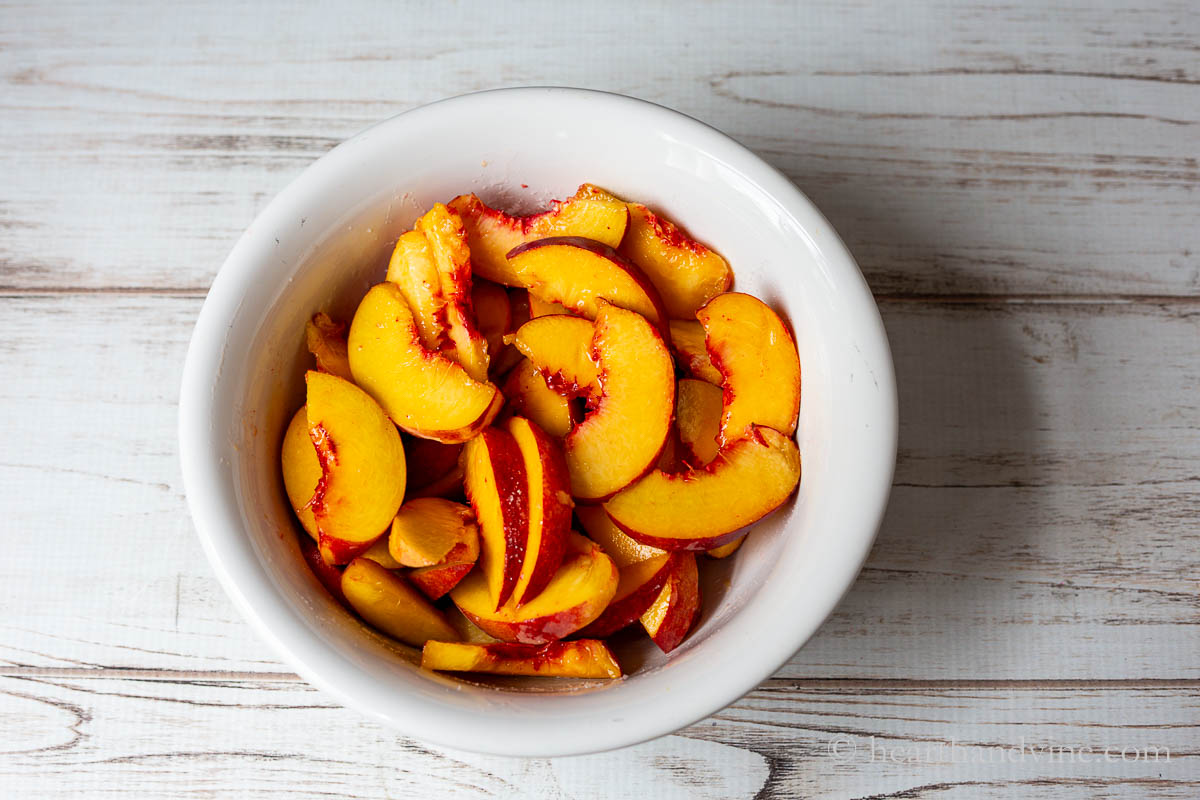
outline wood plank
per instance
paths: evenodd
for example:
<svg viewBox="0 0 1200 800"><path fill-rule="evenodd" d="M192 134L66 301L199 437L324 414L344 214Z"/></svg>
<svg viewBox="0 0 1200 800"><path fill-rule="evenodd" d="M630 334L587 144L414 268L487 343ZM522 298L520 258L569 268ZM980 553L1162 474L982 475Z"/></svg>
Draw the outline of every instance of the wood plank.
<svg viewBox="0 0 1200 800"><path fill-rule="evenodd" d="M662 9L644 5L616 14L603 4L584 9L543 2L526 10L549 30L575 33L534 39L502 5L479 3L401 15L389 6L364 3L342 16L261 3L243 10L233 27L221 2L194 5L166 37L159 21L136 4L3 4L0 58L0 227L0 286L24 289L143 287L202 290L255 212L312 160L370 123L437 98L499 85L571 84L634 94L689 112L741 139L796 180L845 236L876 290L887 293L1200 295L1200 229L1195 224L1200 176L1194 145L1200 115L1199 12L1195 4L1063 3L885 5L826 0L801 7L781 1L685 14L679 35L663 35Z"/></svg>
<svg viewBox="0 0 1200 800"><path fill-rule="evenodd" d="M885 303L883 307L900 375L904 418L896 488L883 532L862 576L830 622L779 674L789 678L1056 679L1199 678L1200 597L1192 568L1200 543L1196 525L1200 414L1194 356L1200 319L1193 304L974 304L970 306ZM8 420L0 477L13 501L7 516L6 551L0 569L0 663L13 667L175 669L253 673L285 670L237 616L212 577L188 521L175 453L175 389L199 298L129 294L15 296L0 299L0 353L8 368L0 393L0 418Z"/></svg>
<svg viewBox="0 0 1200 800"><path fill-rule="evenodd" d="M302 682L264 681L0 678L0 779L15 795L47 797L67 786L91 795L113 786L139 797L217 796L268 797L286 786L304 796L388 797L629 798L873 797L878 798L1123 797L1192 798L1200 789L1200 754L1196 750L1200 686L1168 688L996 689L905 688L853 683L816 686L774 680L710 719L674 735L612 753L565 759L506 759L462 753L406 739L332 703Z"/></svg>

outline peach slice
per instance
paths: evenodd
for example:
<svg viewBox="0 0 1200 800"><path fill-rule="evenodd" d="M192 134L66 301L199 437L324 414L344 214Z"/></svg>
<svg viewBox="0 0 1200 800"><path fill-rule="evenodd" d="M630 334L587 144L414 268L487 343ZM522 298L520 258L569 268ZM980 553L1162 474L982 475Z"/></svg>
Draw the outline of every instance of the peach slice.
<svg viewBox="0 0 1200 800"><path fill-rule="evenodd" d="M503 392L514 412L532 420L548 434L560 438L567 436L574 423L573 411L567 397L551 389L538 371L528 359L522 358L521 362L509 373L503 388Z"/></svg>
<svg viewBox="0 0 1200 800"><path fill-rule="evenodd" d="M534 318L552 315L562 315L571 313L565 306L560 303L543 299L537 295L529 293L528 298L530 319Z"/></svg>
<svg viewBox="0 0 1200 800"><path fill-rule="evenodd" d="M733 274L725 260L715 252L694 240L672 222L650 211L645 205L629 202L630 224L619 250L628 260L640 267L655 285L671 318L693 320L697 310L715 296L727 291L732 284Z"/></svg>
<svg viewBox="0 0 1200 800"><path fill-rule="evenodd" d="M503 336L512 330L512 313L508 295L504 288L492 282L480 280L473 283L471 291L471 301L478 324L478 328L487 343L488 354L499 354L503 346Z"/></svg>
<svg viewBox="0 0 1200 800"><path fill-rule="evenodd" d="M516 442L523 456L528 489L529 525L524 561L512 595L513 602L519 606L537 596L545 587L561 564L571 521L573 503L569 493L570 481L565 460L560 445L535 424L526 418L514 417L507 421L507 429Z"/></svg>
<svg viewBox="0 0 1200 800"><path fill-rule="evenodd" d="M466 617L458 608L451 603L443 612L447 619L457 632L457 640L477 644L488 644L497 643L501 641L483 631Z"/></svg>
<svg viewBox="0 0 1200 800"><path fill-rule="evenodd" d="M748 436L722 448L715 460L704 467L675 474L654 471L606 502L604 508L617 526L641 543L670 550L709 550L737 538L745 527L757 521L784 503L798 485L801 472L800 454L794 440L770 428L753 425Z"/></svg>
<svg viewBox="0 0 1200 800"><path fill-rule="evenodd" d="M801 384L800 367L796 346L787 327L777 314L757 298L741 293L726 293L714 298L696 314L706 332L707 348L714 365L722 373L725 403L720 435L722 444L741 439L752 425L767 426L789 436L795 431L799 411Z"/></svg>
<svg viewBox="0 0 1200 800"><path fill-rule="evenodd" d="M567 551L562 564L544 590L536 597L519 607L511 600L496 610L485 575L478 571L473 572L450 592L450 597L466 617L487 633L501 640L531 644L543 644L566 637L588 625L600 615L615 593L619 578L618 570L613 562L598 546L573 531L568 538Z"/></svg>
<svg viewBox="0 0 1200 800"><path fill-rule="evenodd" d="M614 524L602 507L580 505L575 508L575 513L591 540L599 545L618 567L622 569L636 563L647 560L666 553L667 551L641 543L629 536Z"/></svg>
<svg viewBox="0 0 1200 800"><path fill-rule="evenodd" d="M466 494L475 513L481 539L480 576L488 592L491 611L501 607L508 601L519 579L525 557L529 532L529 512L528 485L524 455L511 433L489 426L465 447L465 478Z"/></svg>
<svg viewBox="0 0 1200 800"><path fill-rule="evenodd" d="M641 616L641 623L652 640L665 653L669 653L682 642L697 620L700 613L700 597L698 573L695 557L693 553L680 553L662 589L651 605Z"/></svg>
<svg viewBox="0 0 1200 800"><path fill-rule="evenodd" d="M381 535L403 500L406 482L406 460L399 434L377 403L365 392L353 384L335 376L309 370L306 374L307 394L306 414L309 433L322 468L322 474L309 504L313 512L323 556L332 563L344 563L365 550Z"/></svg>
<svg viewBox="0 0 1200 800"><path fill-rule="evenodd" d="M543 300L560 304L570 311L594 320L599 310L599 301L603 300L641 314L667 333L667 316L654 285L639 268L606 244L579 237L552 237L524 243L508 253L509 264L528 288L531 297L536 296Z"/></svg>
<svg viewBox="0 0 1200 800"><path fill-rule="evenodd" d="M493 419L504 401L495 385L474 380L459 364L425 349L421 343L412 312L396 284L384 282L371 288L358 307L349 333L349 360L356 382L380 403L397 425L414 435L449 443L461 442L472 438Z"/></svg>
<svg viewBox="0 0 1200 800"><path fill-rule="evenodd" d="M481 382L487 382L489 361L486 341L476 326L472 301L472 262L461 218L443 204L437 202L430 211L416 221L416 229L424 234L440 279L440 288L445 304L447 344L443 349L451 358L459 363L474 380Z"/></svg>
<svg viewBox="0 0 1200 800"><path fill-rule="evenodd" d="M401 569L404 565L398 562L392 555L389 548L389 537L384 536L376 540L361 556L372 561L389 570L394 570Z"/></svg>
<svg viewBox="0 0 1200 800"><path fill-rule="evenodd" d="M692 379L682 379L677 382L676 407L676 422L681 450L680 458L688 466L694 468L706 465L716 457L718 450L718 438L723 408L723 393L720 388L704 381Z"/></svg>
<svg viewBox="0 0 1200 800"><path fill-rule="evenodd" d="M622 673L614 655L604 643L594 638L565 642L559 641L544 645L459 643L431 641L426 643L422 653L421 667L430 670L508 675L587 678L620 678Z"/></svg>
<svg viewBox="0 0 1200 800"><path fill-rule="evenodd" d="M473 561L463 563L449 563L413 569L408 573L409 581L431 600L437 600L452 590L475 566Z"/></svg>
<svg viewBox="0 0 1200 800"><path fill-rule="evenodd" d="M671 334L671 345L683 369L693 377L718 386L722 384L723 378L719 370L713 365L706 348L704 328L699 322L672 320L668 323Z"/></svg>
<svg viewBox="0 0 1200 800"><path fill-rule="evenodd" d="M390 260L385 279L399 287L412 313L423 347L432 352L439 352L444 345L447 325L446 302L442 292L441 278L427 239L421 231L411 230L402 234L398 239Z"/></svg>
<svg viewBox="0 0 1200 800"><path fill-rule="evenodd" d="M512 286L527 286L506 260L507 252L526 242L553 236L578 236L598 241L614 248L621 242L628 224L629 212L624 203L612 198L579 197L564 201L552 201L550 211L527 217L514 217L487 206L474 194L455 197L448 205L460 214L464 224L476 274L500 284Z"/></svg>
<svg viewBox="0 0 1200 800"><path fill-rule="evenodd" d="M403 578L368 559L360 557L351 561L342 574L341 587L348 603L359 616L373 627L402 642L417 647L422 647L427 640L457 640L457 633L441 613Z"/></svg>
<svg viewBox="0 0 1200 800"><path fill-rule="evenodd" d="M667 581L677 568L675 563L684 553L665 553L620 569L618 585L615 594L602 614L579 633L583 636L602 638L608 636L638 620L656 600Z"/></svg>
<svg viewBox="0 0 1200 800"><path fill-rule="evenodd" d="M404 567L426 567L449 563L474 563L479 556L479 536L472 510L464 505L440 498L417 498L402 505L393 520L388 540L388 550L396 563Z"/></svg>
<svg viewBox="0 0 1200 800"><path fill-rule="evenodd" d="M300 538L299 544L302 556L304 560L317 579L334 598L344 605L348 603L341 589L342 569L326 562L314 540L310 538Z"/></svg>
<svg viewBox="0 0 1200 800"><path fill-rule="evenodd" d="M319 459L308 430L307 408L302 406L293 417L285 433L281 449L281 463L286 495L304 530L316 541L318 535L317 523L310 503L323 473Z"/></svg>
<svg viewBox="0 0 1200 800"><path fill-rule="evenodd" d="M718 547L707 550L704 554L710 557L719 559L728 557L738 550L744 541L746 536L743 536Z"/></svg>
<svg viewBox="0 0 1200 800"><path fill-rule="evenodd" d="M512 343L537 369L549 387L567 397L586 397L598 388L598 367L592 356L592 342L595 332L593 323L583 318L564 315L552 315L531 320L520 327L511 338Z"/></svg>
<svg viewBox="0 0 1200 800"><path fill-rule="evenodd" d="M654 466L670 429L675 394L673 365L667 349L657 330L639 314L601 301L593 339L593 351L599 364L600 399L595 407L565 440L566 459L571 476L572 495L583 501L599 501L611 496L635 481Z"/></svg>
<svg viewBox="0 0 1200 800"><path fill-rule="evenodd" d="M306 347L315 358L318 370L351 381L352 377L349 366L345 333L346 327L344 323L337 322L323 312L317 312L306 325Z"/></svg>

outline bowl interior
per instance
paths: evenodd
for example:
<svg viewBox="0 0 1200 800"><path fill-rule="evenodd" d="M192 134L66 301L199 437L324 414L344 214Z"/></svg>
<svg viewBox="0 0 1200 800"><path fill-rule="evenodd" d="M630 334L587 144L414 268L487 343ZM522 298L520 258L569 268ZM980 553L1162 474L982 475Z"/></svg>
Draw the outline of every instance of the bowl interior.
<svg viewBox="0 0 1200 800"><path fill-rule="evenodd" d="M243 609L306 677L353 705L420 737L479 751L545 755L601 749L661 734L711 713L768 676L823 620L858 570L878 523L894 456L894 390L879 318L856 269L831 229L779 176L715 131L663 109L614 96L549 90L519 90L471 96L420 109L370 129L316 163L254 222L215 282L192 348L214 354L211 393L203 402L206 452L217 457L217 480L235 503L218 533L195 511L198 527L221 576ZM304 322L318 309L348 321L365 290L381 279L394 241L431 204L471 190L493 205L524 212L570 194L585 180L661 211L728 258L736 274L735 289L757 295L791 320L804 374L798 437L805 471L795 500L758 524L736 557L707 565L703 615L697 630L668 659L643 637L621 637L617 652L630 677L618 682L571 682L516 678L486 687L415 669L414 651L373 634L332 601L301 562L279 471L279 447L288 419L303 402ZM555 734L554 725L567 718L594 721L592 734ZM181 411L186 474L189 470L188 426L198 424L187 406ZM854 460L865 452L875 459L865 467ZM193 509L200 504L187 475Z"/></svg>

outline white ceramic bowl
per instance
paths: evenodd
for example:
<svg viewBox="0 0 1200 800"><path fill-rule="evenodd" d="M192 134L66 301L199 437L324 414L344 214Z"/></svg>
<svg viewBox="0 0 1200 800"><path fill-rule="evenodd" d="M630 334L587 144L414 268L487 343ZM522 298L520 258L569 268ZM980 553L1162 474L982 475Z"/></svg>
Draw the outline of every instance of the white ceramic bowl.
<svg viewBox="0 0 1200 800"><path fill-rule="evenodd" d="M884 330L867 285L833 228L787 179L737 142L690 118L650 103L610 94L568 89L505 89L453 98L394 117L350 139L317 161L270 203L240 239L215 279L193 333L180 393L180 442L183 473L193 520L214 570L246 618L304 678L355 709L411 736L446 746L500 755L553 756L606 750L663 735L713 714L771 676L818 628L856 577L883 515L894 464L898 414L893 370ZM472 190L493 203L532 207L549 198L567 196L585 180L660 209L724 255L735 269L736 288L761 297L792 320L804 374L798 435L804 475L795 501L760 523L737 555L714 568L725 572L706 583L702 622L679 649L665 658L650 644L627 644L620 655L633 674L617 682L566 684L535 678L498 690L420 671L407 651L364 629L330 599L302 563L279 472L278 450L288 418L303 403L303 322L318 309L349 317L367 287L381 278L394 239L429 205Z"/></svg>

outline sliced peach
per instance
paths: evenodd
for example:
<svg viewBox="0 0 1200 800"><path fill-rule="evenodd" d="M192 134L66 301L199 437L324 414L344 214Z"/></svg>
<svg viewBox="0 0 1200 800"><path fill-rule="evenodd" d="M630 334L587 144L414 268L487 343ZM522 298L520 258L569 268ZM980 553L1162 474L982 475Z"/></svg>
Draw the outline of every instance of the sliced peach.
<svg viewBox="0 0 1200 800"><path fill-rule="evenodd" d="M777 314L757 298L741 293L726 293L714 298L696 314L705 329L707 348L714 365L722 373L725 405L721 428L721 442L726 443L743 438L751 425L764 425L789 436L795 431L800 403L800 366L795 343L787 327Z"/></svg>
<svg viewBox="0 0 1200 800"><path fill-rule="evenodd" d="M466 494L475 513L481 539L480 576L488 592L492 611L507 603L519 579L526 552L529 529L528 482L523 454L514 437L506 431L489 427L468 443L465 450L465 478Z"/></svg>
<svg viewBox="0 0 1200 800"><path fill-rule="evenodd" d="M437 600L452 590L476 566L473 561L463 563L448 563L413 569L408 574L409 581L431 600Z"/></svg>
<svg viewBox="0 0 1200 800"><path fill-rule="evenodd" d="M640 267L657 288L667 312L672 318L693 320L697 310L715 296L727 291L732 284L733 274L725 260L715 252L694 240L672 222L650 211L645 205L629 203L630 224L619 250L629 260Z"/></svg>
<svg viewBox="0 0 1200 800"><path fill-rule="evenodd" d="M361 618L375 628L402 642L420 648L428 640L452 641L458 638L457 633L441 613L402 577L380 566L372 560L360 557L351 561L342 574L341 587L348 603Z"/></svg>
<svg viewBox="0 0 1200 800"><path fill-rule="evenodd" d="M579 534L571 533L568 538L567 552L562 564L544 590L536 597L519 607L511 601L497 609L493 606L486 576L479 571L473 572L450 592L451 599L468 618L487 633L502 640L532 644L543 644L566 637L586 626L600 615L615 593L619 577L615 564L598 546Z"/></svg>
<svg viewBox="0 0 1200 800"><path fill-rule="evenodd" d="M599 545L608 556L621 568L665 554L667 551L640 543L617 527L602 507L580 505L575 508L575 513L590 539Z"/></svg>
<svg viewBox="0 0 1200 800"><path fill-rule="evenodd" d="M682 451L681 460L690 467L700 467L712 461L718 453L718 438L723 408L723 394L720 388L704 381L693 379L681 379L676 384L676 424Z"/></svg>
<svg viewBox="0 0 1200 800"><path fill-rule="evenodd" d="M460 364L473 379L480 382L487 382L489 361L486 341L476 326L472 300L472 262L461 218L443 204L437 202L430 211L417 220L416 229L424 234L439 275L441 292L445 303L447 345L443 348L447 355Z"/></svg>
<svg viewBox="0 0 1200 800"><path fill-rule="evenodd" d="M699 322L672 320L668 323L671 334L671 345L684 370L692 377L720 386L723 380L721 373L713 365L706 348L704 328Z"/></svg>
<svg viewBox="0 0 1200 800"><path fill-rule="evenodd" d="M583 197L562 201L552 201L550 211L527 217L514 217L486 206L475 194L455 197L448 205L461 215L467 235L475 273L489 280L508 286L526 286L521 276L513 270L505 257L508 252L523 243L552 236L578 236L598 241L615 248L622 240L628 223L629 213L624 203L611 198Z"/></svg>
<svg viewBox="0 0 1200 800"><path fill-rule="evenodd" d="M487 352L491 355L499 354L503 346L503 336L513 330L512 325L512 312L508 295L504 288L490 281L478 280L473 282L471 290L471 299L479 330L487 342Z"/></svg>
<svg viewBox="0 0 1200 800"><path fill-rule="evenodd" d="M560 445L532 421L521 417L513 417L507 421L507 429L516 442L523 456L528 489L529 525L524 561L512 595L514 603L519 606L537 596L545 587L561 564L571 521L573 504L570 494L570 478Z"/></svg>
<svg viewBox="0 0 1200 800"><path fill-rule="evenodd" d="M428 242L424 234L419 229L406 232L399 237L391 257L385 279L399 288L412 313L423 347L432 352L439 352L445 343L447 324L446 300L442 292L441 277Z"/></svg>
<svg viewBox="0 0 1200 800"><path fill-rule="evenodd" d="M310 370L306 374L307 394L306 414L309 433L322 468L322 475L310 502L317 528L320 547L325 558L332 563L344 563L368 548L385 530L403 500L406 482L406 462L400 435L376 402L365 391L336 376Z"/></svg>
<svg viewBox="0 0 1200 800"><path fill-rule="evenodd" d="M459 641L478 644L484 644L497 643L501 641L485 632L468 619L456 606L450 604L443 613L447 619L457 632Z"/></svg>
<svg viewBox="0 0 1200 800"><path fill-rule="evenodd" d="M520 363L509 373L503 388L503 393L516 414L529 418L550 435L561 438L566 436L574 423L572 407L567 397L551 389L538 371L528 359L522 358Z"/></svg>
<svg viewBox="0 0 1200 800"><path fill-rule="evenodd" d="M337 322L323 312L317 312L306 325L306 347L315 358L318 371L335 375L346 380L352 380L348 358L344 323Z"/></svg>
<svg viewBox="0 0 1200 800"><path fill-rule="evenodd" d="M514 644L510 643L481 644L428 641L422 653L421 667L430 670L508 675L585 678L619 678L622 673L614 655L604 643L595 639L586 639L566 642L559 641L543 645Z"/></svg>
<svg viewBox="0 0 1200 800"><path fill-rule="evenodd" d="M293 417L285 433L281 449L281 463L286 495L304 530L316 541L318 535L317 523L311 505L312 498L323 473L319 459L308 430L307 408L302 406Z"/></svg>
<svg viewBox="0 0 1200 800"><path fill-rule="evenodd" d="M618 585L615 594L602 614L593 622L581 631L579 635L600 638L605 637L637 621L655 600L676 568L674 563L684 554L676 553L665 553L620 569Z"/></svg>
<svg viewBox="0 0 1200 800"><path fill-rule="evenodd" d="M389 570L401 569L404 565L398 562L391 554L389 547L389 537L383 536L376 540L361 556L372 561Z"/></svg>
<svg viewBox="0 0 1200 800"><path fill-rule="evenodd" d="M753 425L748 436L723 448L712 462L704 467L675 474L654 471L606 502L604 508L617 526L642 543L670 550L709 550L737 538L745 527L757 521L784 503L798 484L801 471L800 453L794 441L775 430Z"/></svg>
<svg viewBox="0 0 1200 800"><path fill-rule="evenodd" d="M592 342L595 332L594 324L583 318L564 315L552 315L531 320L520 327L511 339L512 343L537 369L549 387L568 397L586 397L598 389L598 367L592 356Z"/></svg>
<svg viewBox="0 0 1200 800"><path fill-rule="evenodd" d="M637 312L667 332L667 316L654 284L638 268L606 244L579 237L552 237L528 242L510 251L508 255L510 265L527 287L531 297L536 296L546 301L560 304L570 311L592 319L598 314L600 300Z"/></svg>
<svg viewBox="0 0 1200 800"><path fill-rule="evenodd" d="M425 567L448 563L474 563L479 556L479 536L472 510L464 505L440 498L418 498L407 502L401 506L393 521L388 539L388 551L400 567Z"/></svg>
<svg viewBox="0 0 1200 800"><path fill-rule="evenodd" d="M737 551L745 540L745 535L718 547L707 550L705 554L712 558L725 558Z"/></svg>
<svg viewBox="0 0 1200 800"><path fill-rule="evenodd" d="M651 605L641 616L641 623L652 640L665 653L669 653L682 642L697 620L700 612L700 597L698 573L695 557L693 553L680 553L662 589Z"/></svg>
<svg viewBox="0 0 1200 800"><path fill-rule="evenodd" d="M328 563L321 554L319 549L314 540L310 538L301 538L299 542L301 553L304 560L317 579L332 596L342 604L346 604L346 599L341 587L342 569Z"/></svg>
<svg viewBox="0 0 1200 800"><path fill-rule="evenodd" d="M558 302L543 299L537 295L529 293L528 297L530 318L553 315L562 315L571 313L565 306Z"/></svg>
<svg viewBox="0 0 1200 800"><path fill-rule="evenodd" d="M667 437L674 407L674 368L665 344L655 328L639 314L601 301L593 339L593 351L598 362L600 398L595 407L565 440L566 459L571 476L572 494L584 501L602 500L621 490L652 469Z"/></svg>
<svg viewBox="0 0 1200 800"><path fill-rule="evenodd" d="M355 381L381 404L397 425L416 436L452 443L471 439L494 418L504 400L493 384L474 380L459 364L423 348L410 308L397 286L386 282L372 287L359 305L350 329L349 358Z"/></svg>

